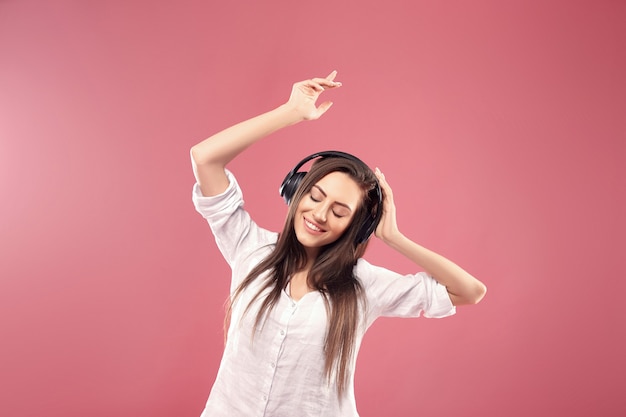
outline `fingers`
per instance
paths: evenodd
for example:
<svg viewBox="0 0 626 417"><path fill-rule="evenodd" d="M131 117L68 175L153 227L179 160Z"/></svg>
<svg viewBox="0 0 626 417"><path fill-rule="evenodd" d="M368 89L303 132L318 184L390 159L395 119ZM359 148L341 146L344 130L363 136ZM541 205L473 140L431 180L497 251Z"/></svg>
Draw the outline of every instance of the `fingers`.
<svg viewBox="0 0 626 417"><path fill-rule="evenodd" d="M341 87L343 83L329 80L325 78L315 78L309 81L313 83L320 86L324 89L329 88L327 89Z"/></svg>
<svg viewBox="0 0 626 417"><path fill-rule="evenodd" d="M378 180L384 195L388 198L392 200L393 196L391 188L387 182L384 173L382 173L378 167L376 167L375 172L375 174Z"/></svg>
<svg viewBox="0 0 626 417"><path fill-rule="evenodd" d="M313 80L308 80L304 82L305 85L312 88L317 92L323 92L325 88L319 82L320 79L311 79Z"/></svg>
<svg viewBox="0 0 626 417"><path fill-rule="evenodd" d="M298 83L306 87L312 88L315 92L320 93L328 89L336 88L341 86L342 84L338 82L334 82L321 78L317 78L308 80Z"/></svg>
<svg viewBox="0 0 626 417"><path fill-rule="evenodd" d="M379 238L388 243L396 236L397 237L399 232L396 219L396 211L391 188L386 180L385 176L378 167L375 170L375 174L377 178L383 194L384 199L382 209L382 216L380 222L376 228L375 235Z"/></svg>
<svg viewBox="0 0 626 417"><path fill-rule="evenodd" d="M380 170L377 166L375 169L375 174L378 179L381 186L382 187L384 185L388 187L388 185L385 180L385 176Z"/></svg>
<svg viewBox="0 0 626 417"><path fill-rule="evenodd" d="M328 89L336 88L342 86L342 82L335 82L334 79L338 71L333 71L325 78L314 78L307 80L305 80L295 84L313 89L315 92L320 93Z"/></svg>
<svg viewBox="0 0 626 417"><path fill-rule="evenodd" d="M321 85L325 88L333 88L340 87L343 83L334 81L337 74L337 70L333 70L326 78L313 78L312 81L320 85Z"/></svg>

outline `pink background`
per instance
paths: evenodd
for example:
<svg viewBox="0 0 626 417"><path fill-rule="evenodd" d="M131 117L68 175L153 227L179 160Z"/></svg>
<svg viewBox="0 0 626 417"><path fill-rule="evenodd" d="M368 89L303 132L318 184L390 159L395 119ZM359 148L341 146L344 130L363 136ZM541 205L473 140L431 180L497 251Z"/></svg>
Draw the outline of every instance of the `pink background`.
<svg viewBox="0 0 626 417"><path fill-rule="evenodd" d="M441 320L380 319L365 337L356 376L357 403L362 416L622 416L626 414L626 316L621 303L625 293L626 87L626 3L619 1L352 1L323 2L111 1L107 2L0 0L0 414L7 416L199 416L209 391L221 357L223 307L230 274L203 219L195 213L190 198L193 179L188 153L190 146L228 125L274 107L287 99L292 82L338 70L344 88L327 94L336 104L322 120L290 128L259 144L231 165L244 189L248 208L260 224L278 230L287 211L276 191L284 175L302 157L317 150L338 149L354 153L385 172L396 193L401 228L412 238L458 262L486 283L490 291L479 306L459 308L457 317ZM407 273L417 269L376 241L367 255L370 261Z"/></svg>

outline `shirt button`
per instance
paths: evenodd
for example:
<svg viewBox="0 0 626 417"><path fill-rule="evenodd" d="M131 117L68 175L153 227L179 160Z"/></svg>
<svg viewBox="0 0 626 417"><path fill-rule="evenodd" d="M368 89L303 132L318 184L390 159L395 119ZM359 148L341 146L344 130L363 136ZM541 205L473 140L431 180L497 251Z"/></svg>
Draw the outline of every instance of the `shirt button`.
<svg viewBox="0 0 626 417"><path fill-rule="evenodd" d="M282 329L280 332L280 335L284 335L285 333L284 329L283 331Z"/></svg>
<svg viewBox="0 0 626 417"><path fill-rule="evenodd" d="M271 364L272 369L273 367L274 369L276 365L273 361Z"/></svg>
<svg viewBox="0 0 626 417"><path fill-rule="evenodd" d="M264 395L263 397L263 401L267 401L268 399L268 397Z"/></svg>

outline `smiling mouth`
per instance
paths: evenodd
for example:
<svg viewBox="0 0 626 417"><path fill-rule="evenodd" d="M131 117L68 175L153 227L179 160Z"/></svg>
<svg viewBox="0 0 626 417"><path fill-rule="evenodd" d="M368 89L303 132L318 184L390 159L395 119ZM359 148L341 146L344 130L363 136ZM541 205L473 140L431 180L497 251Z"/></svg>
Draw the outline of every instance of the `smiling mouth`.
<svg viewBox="0 0 626 417"><path fill-rule="evenodd" d="M305 218L304 217L304 222L307 228L315 232L323 232L325 231L314 224L310 222Z"/></svg>

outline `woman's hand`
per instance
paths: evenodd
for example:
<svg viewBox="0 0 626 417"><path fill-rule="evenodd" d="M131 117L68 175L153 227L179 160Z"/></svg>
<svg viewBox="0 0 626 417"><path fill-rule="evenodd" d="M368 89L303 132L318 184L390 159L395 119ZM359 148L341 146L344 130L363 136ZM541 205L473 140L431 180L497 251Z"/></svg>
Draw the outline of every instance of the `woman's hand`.
<svg viewBox="0 0 626 417"><path fill-rule="evenodd" d="M375 172L383 194L383 204L381 220L375 231L375 236L389 244L393 239L401 236L400 232L397 225L395 204L393 198L393 193L391 188L387 182L383 173L377 168L376 168Z"/></svg>
<svg viewBox="0 0 626 417"><path fill-rule="evenodd" d="M315 78L295 83L292 88L290 97L286 105L296 112L302 120L314 120L320 117L332 106L332 102L328 101L324 102L316 107L316 102L321 93L327 89L331 89L340 87L342 83L334 81L337 71L333 71L325 78Z"/></svg>

